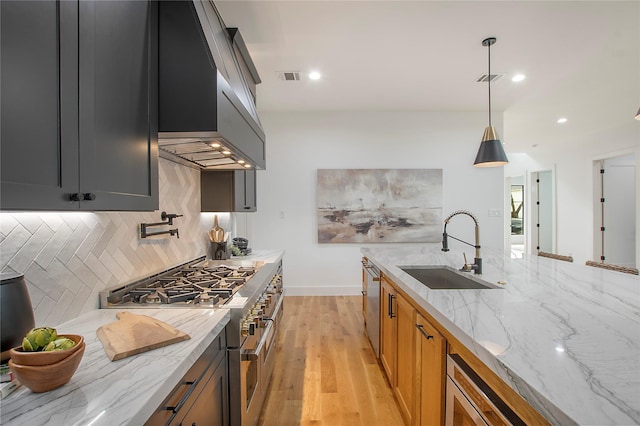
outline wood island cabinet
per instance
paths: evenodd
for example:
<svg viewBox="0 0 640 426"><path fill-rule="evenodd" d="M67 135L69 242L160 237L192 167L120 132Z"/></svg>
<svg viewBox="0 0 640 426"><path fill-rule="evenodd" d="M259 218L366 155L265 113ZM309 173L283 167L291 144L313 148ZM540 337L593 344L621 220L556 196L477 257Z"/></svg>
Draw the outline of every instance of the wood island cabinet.
<svg viewBox="0 0 640 426"><path fill-rule="evenodd" d="M158 206L157 95L157 2L129 1L1 1L1 30L1 208L6 210L156 210Z"/></svg>
<svg viewBox="0 0 640 426"><path fill-rule="evenodd" d="M417 391L416 424L425 425L440 425L444 423L445 383L446 377L446 340L431 323L417 312L416 317L415 337L416 345Z"/></svg>
<svg viewBox="0 0 640 426"><path fill-rule="evenodd" d="M390 384L393 388L395 381L395 362L397 346L396 341L396 327L397 323L394 319L395 304L394 300L395 294L395 290L389 281L383 276L381 280L381 305L380 309L381 313L380 328L381 328L380 351L380 360Z"/></svg>
<svg viewBox="0 0 640 426"><path fill-rule="evenodd" d="M395 395L402 415L407 424L413 424L414 415L415 373L415 310L405 297L398 293L390 281L383 276L381 286L382 290L381 307L382 314L381 325L381 340L380 359Z"/></svg>
<svg viewBox="0 0 640 426"><path fill-rule="evenodd" d="M445 380L446 376L446 354L447 342L444 336L414 306L409 299L400 293L393 282L383 276L382 281L381 320L382 328L380 360L394 393L402 416L406 425L444 425Z"/></svg>
<svg viewBox="0 0 640 426"><path fill-rule="evenodd" d="M416 312L408 300L398 293L395 294L397 318L396 341L397 350L396 353L396 378L393 388L400 407L400 411L407 424L415 424L414 420L415 416L415 379L416 375L415 350L416 341L415 334L415 318Z"/></svg>

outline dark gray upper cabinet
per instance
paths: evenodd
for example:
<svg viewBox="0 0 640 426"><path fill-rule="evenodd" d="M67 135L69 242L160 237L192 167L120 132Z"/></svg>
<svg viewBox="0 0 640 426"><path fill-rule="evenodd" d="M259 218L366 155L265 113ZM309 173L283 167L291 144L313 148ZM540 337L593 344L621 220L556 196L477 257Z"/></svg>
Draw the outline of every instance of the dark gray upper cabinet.
<svg viewBox="0 0 640 426"><path fill-rule="evenodd" d="M2 25L1 77L2 93L1 130L2 181L0 207L4 210L156 210L158 206L157 162L157 2L134 1L44 2L0 1Z"/></svg>
<svg viewBox="0 0 640 426"><path fill-rule="evenodd" d="M0 76L1 94L0 125L1 131L0 142L1 172L0 208L5 209L78 209L80 203L69 201L69 194L79 192L78 181L78 163L77 50L61 49L62 45L69 46L77 45L77 5L70 2L59 3L48 1L33 2L11 1L1 1L0 5L1 25ZM63 158L76 160L63 162Z"/></svg>
<svg viewBox="0 0 640 426"><path fill-rule="evenodd" d="M206 212L253 212L257 211L256 195L256 170L201 171L201 172L201 211Z"/></svg>

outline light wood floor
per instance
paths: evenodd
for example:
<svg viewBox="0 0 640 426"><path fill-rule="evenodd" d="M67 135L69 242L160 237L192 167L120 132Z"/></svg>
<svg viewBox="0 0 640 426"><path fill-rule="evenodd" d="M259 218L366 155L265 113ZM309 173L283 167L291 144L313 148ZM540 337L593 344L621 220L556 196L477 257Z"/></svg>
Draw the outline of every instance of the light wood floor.
<svg viewBox="0 0 640 426"><path fill-rule="evenodd" d="M261 415L259 424L265 426L278 425L403 425L402 420L391 389L379 366L364 332L361 296L311 297L299 297L287 296L284 300L284 314L278 342L274 372Z"/></svg>

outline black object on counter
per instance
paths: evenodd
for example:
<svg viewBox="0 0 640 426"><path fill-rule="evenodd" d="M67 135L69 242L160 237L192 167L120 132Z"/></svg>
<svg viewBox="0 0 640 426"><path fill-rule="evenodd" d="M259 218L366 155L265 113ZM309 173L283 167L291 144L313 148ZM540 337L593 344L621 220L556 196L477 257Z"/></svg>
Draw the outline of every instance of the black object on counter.
<svg viewBox="0 0 640 426"><path fill-rule="evenodd" d="M35 320L30 297L23 274L15 273L0 273L0 330L2 359L8 358L8 353L9 349L21 345L24 337L31 329L35 327Z"/></svg>

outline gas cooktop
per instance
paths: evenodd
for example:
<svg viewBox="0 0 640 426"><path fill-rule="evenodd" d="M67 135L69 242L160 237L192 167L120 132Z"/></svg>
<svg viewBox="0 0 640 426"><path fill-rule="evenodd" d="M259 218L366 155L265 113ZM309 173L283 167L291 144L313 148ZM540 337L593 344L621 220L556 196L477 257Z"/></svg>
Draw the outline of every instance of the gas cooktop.
<svg viewBox="0 0 640 426"><path fill-rule="evenodd" d="M207 262L200 258L158 274L139 280L127 285L100 293L101 308L148 307L161 307L165 306L186 307L218 307L223 305L254 275L258 268L254 266L233 266L211 262Z"/></svg>

